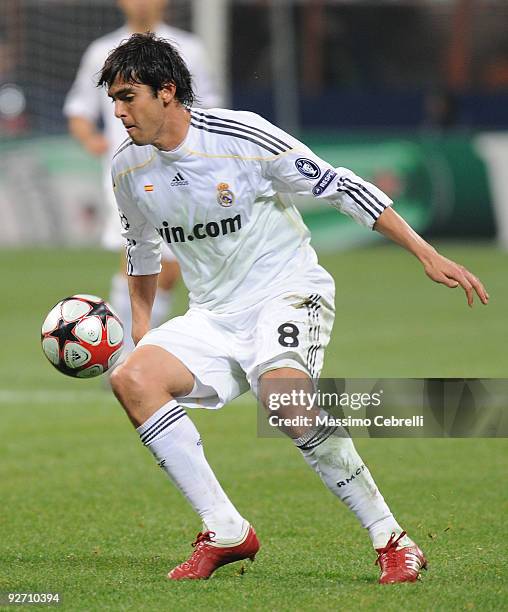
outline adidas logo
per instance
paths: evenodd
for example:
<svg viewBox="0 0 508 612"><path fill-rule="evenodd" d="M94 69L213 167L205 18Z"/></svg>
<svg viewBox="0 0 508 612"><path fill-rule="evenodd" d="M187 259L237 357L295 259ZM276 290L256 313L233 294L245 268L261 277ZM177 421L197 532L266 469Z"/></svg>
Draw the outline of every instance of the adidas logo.
<svg viewBox="0 0 508 612"><path fill-rule="evenodd" d="M178 172L173 179L170 184L172 186L185 186L189 184L189 183L183 176L180 172Z"/></svg>

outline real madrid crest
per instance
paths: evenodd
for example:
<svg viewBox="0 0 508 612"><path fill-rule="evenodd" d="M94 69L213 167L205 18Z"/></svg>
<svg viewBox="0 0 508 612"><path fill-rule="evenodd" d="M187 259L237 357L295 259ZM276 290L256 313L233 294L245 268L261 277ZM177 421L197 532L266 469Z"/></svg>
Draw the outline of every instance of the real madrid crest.
<svg viewBox="0 0 508 612"><path fill-rule="evenodd" d="M219 183L217 186L217 201L221 206L226 207L230 207L233 205L235 198L234 194L229 187L229 184L225 183Z"/></svg>

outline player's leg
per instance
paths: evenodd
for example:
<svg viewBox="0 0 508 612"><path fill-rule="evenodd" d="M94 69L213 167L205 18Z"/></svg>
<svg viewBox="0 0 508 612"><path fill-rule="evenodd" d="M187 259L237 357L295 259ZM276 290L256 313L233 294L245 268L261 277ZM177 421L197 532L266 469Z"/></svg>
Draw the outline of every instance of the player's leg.
<svg viewBox="0 0 508 612"><path fill-rule="evenodd" d="M183 407L176 398L188 396L195 384L194 376L180 360L159 346L146 345L138 348L112 373L111 382L114 392L136 428L142 442L152 453L160 465L188 500L201 518L207 529L216 533L218 537L225 540L238 538L241 534L244 521L221 488L205 458L199 433Z"/></svg>
<svg viewBox="0 0 508 612"><path fill-rule="evenodd" d="M289 436L300 451L308 465L316 471L330 491L345 503L358 519L363 527L367 529L371 538L374 548L382 548L388 541L392 533L400 534L403 530L398 524L377 487L368 469L357 452L352 440L343 429L335 426L316 425L316 418L320 413L319 408L313 408L306 400L302 403L296 402L280 407L277 413L277 423L281 423L279 429ZM273 398L280 397L283 392L297 398L302 397L300 390L311 394L315 388L309 376L300 370L284 367L265 371L260 377L258 398L270 413L269 406L273 404ZM300 417L298 423L285 426L284 419L292 420L296 416ZM274 360L270 367L275 368L277 364ZM412 543L407 539L406 544Z"/></svg>
<svg viewBox="0 0 508 612"><path fill-rule="evenodd" d="M204 525L203 533L199 535L193 555L189 561L171 571L170 578L207 578L221 565L256 555L259 545L254 530L233 505L217 480L205 457L200 435L189 417L185 408L200 404L215 407L222 404L220 397L236 389L227 382L229 374L227 362L214 353L210 346L203 347L201 335L213 340L213 331L203 328L203 322L194 318L178 317L167 324L150 332L131 355L113 373L111 379L113 390L135 426L142 442L152 453L160 466L184 495L201 518ZM213 362L218 382L218 390L200 381L199 374ZM174 344L178 357L168 350L168 344ZM221 365L227 366L219 372Z"/></svg>
<svg viewBox="0 0 508 612"><path fill-rule="evenodd" d="M320 412L305 401L296 401L292 404L280 406L277 417L283 424L278 428L291 438L309 466L318 474L328 489L344 503L355 515L363 527L368 530L373 546L378 554L378 562L382 571L380 583L415 581L418 577L420 569L425 568L427 563L424 555L417 545L408 537L397 522L376 485L368 469L356 450L351 439L342 428L316 424L315 418ZM261 375L259 383L259 398L269 413L275 397L281 397L281 392L297 398L306 397L299 392L313 393L313 381L298 369L282 367L268 371ZM301 417L292 424L294 416Z"/></svg>
<svg viewBox="0 0 508 612"><path fill-rule="evenodd" d="M114 372L111 380L113 391L135 427L139 428L163 406L169 403L176 402L174 397L187 396L194 386L194 376L177 358L157 346L141 346L128 357Z"/></svg>
<svg viewBox="0 0 508 612"><path fill-rule="evenodd" d="M410 568L406 567L405 558L400 561L395 579L392 571L389 581L411 580L418 576L418 571L425 561L422 553L406 535L395 519L349 436L343 429L316 424L315 418L320 412L318 408L309 408L308 402L293 401L290 405L280 407L278 414L281 418L281 430L292 439L307 463L321 478L327 488L349 508L368 531L374 548L384 555L380 562L386 566L387 559L405 546L411 557L408 561ZM329 341L333 320L333 297L326 297L317 293L310 293L307 297L294 294L283 296L266 305L257 320L258 366L251 372L250 379L253 389L269 413L273 416L271 394L293 393L292 398L304 397L299 391L310 393L316 389L313 380L317 380L323 364L324 350ZM285 425L283 419L301 417L295 424ZM257 375L259 380L252 380L252 375Z"/></svg>

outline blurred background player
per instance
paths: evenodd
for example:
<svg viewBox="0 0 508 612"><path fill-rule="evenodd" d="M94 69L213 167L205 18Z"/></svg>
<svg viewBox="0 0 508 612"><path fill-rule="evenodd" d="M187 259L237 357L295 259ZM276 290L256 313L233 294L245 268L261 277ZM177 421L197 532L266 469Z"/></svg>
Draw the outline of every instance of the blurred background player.
<svg viewBox="0 0 508 612"><path fill-rule="evenodd" d="M85 51L73 84L65 99L64 114L68 120L69 131L91 155L103 157L103 186L107 212L102 235L102 244L106 249L121 252L120 269L111 282L110 302L120 317L127 332L124 355L133 348L130 332L131 326L131 312L123 250L125 242L121 235L121 225L111 184L110 163L115 152L129 137L121 122L114 117L113 107L104 90L96 87L97 75L109 52L133 33L151 31L175 44L185 59L193 75L199 105L206 108L220 106L221 100L208 70L206 52L199 38L195 35L162 22L168 5L168 0L118 0L117 4L123 12L126 21L124 26L93 41ZM171 304L171 291L179 276L179 267L170 249L166 246L163 252L162 269L152 316L152 326L157 326L167 319Z"/></svg>

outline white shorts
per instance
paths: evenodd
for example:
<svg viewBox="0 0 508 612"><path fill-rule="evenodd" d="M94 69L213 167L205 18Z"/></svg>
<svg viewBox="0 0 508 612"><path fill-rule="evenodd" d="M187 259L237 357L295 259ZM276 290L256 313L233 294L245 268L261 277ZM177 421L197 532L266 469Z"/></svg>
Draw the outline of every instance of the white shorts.
<svg viewBox="0 0 508 612"><path fill-rule="evenodd" d="M111 179L109 175L104 181L103 188L105 201L103 225L101 240L102 245L106 250L118 252L125 248L125 240L121 233L121 225L116 200L113 189L111 185ZM169 246L164 242L162 242L161 254L163 261L176 261L176 258Z"/></svg>
<svg viewBox="0 0 508 612"><path fill-rule="evenodd" d="M288 292L264 301L236 314L218 314L204 309L192 308L183 316L177 317L147 333L137 346L156 345L176 356L195 376L195 386L187 397L176 398L182 406L192 408L199 407L217 409L250 389L257 395L258 379L264 372L281 367L290 367L304 371L313 379L317 379L322 369L325 349L330 339L334 317L334 287L332 279L323 287L323 282L300 291Z"/></svg>

